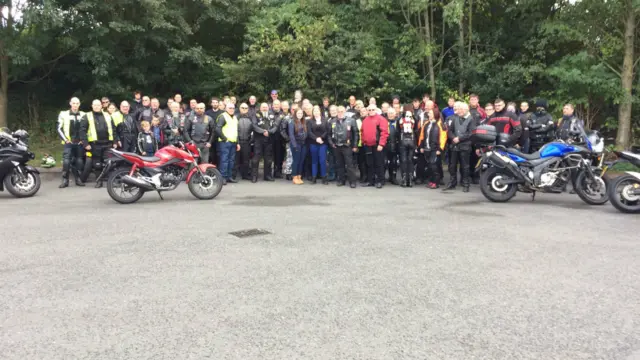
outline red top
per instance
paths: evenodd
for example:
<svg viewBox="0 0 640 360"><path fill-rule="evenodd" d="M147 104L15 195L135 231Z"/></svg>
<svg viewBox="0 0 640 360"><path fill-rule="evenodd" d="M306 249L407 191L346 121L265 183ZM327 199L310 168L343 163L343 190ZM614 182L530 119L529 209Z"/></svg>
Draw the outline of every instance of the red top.
<svg viewBox="0 0 640 360"><path fill-rule="evenodd" d="M362 144L368 146L374 146L379 145L384 147L386 145L389 134L389 127L387 119L380 115L375 115L371 116L368 116L363 120L362 125L361 134L362 140Z"/></svg>

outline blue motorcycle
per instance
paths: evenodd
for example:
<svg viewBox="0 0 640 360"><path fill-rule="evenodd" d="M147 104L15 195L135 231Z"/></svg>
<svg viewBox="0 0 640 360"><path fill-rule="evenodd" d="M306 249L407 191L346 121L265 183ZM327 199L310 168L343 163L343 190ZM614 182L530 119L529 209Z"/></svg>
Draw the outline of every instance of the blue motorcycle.
<svg viewBox="0 0 640 360"><path fill-rule="evenodd" d="M555 193L561 193L569 182L573 182L574 190L583 201L591 205L601 205L608 202L607 185L599 170L593 166L593 160L598 151L594 146L603 147L602 139L595 139L583 132L581 138L585 142L577 143L569 143L561 141L555 141L542 146L539 151L532 154L521 153L518 149L502 145L508 143L508 134L502 134L496 136L492 126L484 125L475 130L481 134L484 140L492 136L496 139L496 145L484 153L481 162L483 169L480 178L480 187L483 194L487 199L493 202L506 202L513 198L518 191L532 194L534 200L536 192Z"/></svg>

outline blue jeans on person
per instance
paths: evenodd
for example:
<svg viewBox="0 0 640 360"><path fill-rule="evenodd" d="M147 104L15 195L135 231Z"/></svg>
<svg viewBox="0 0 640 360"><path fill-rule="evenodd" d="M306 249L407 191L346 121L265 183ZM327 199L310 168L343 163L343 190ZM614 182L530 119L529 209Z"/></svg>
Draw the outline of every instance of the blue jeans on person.
<svg viewBox="0 0 640 360"><path fill-rule="evenodd" d="M290 148L292 153L293 160L292 165L292 171L291 176L301 176L304 169L304 162L306 154L306 145L300 144L297 148L290 144Z"/></svg>
<svg viewBox="0 0 640 360"><path fill-rule="evenodd" d="M326 175L326 166L327 148L327 144L311 144L310 148L312 160L312 176L315 178L318 174L318 166L320 170L320 176L324 178Z"/></svg>
<svg viewBox="0 0 640 360"><path fill-rule="evenodd" d="M232 175L232 171L234 166L235 160L235 156L237 144L230 142L218 142L218 150L220 158L219 169L224 179L230 179Z"/></svg>

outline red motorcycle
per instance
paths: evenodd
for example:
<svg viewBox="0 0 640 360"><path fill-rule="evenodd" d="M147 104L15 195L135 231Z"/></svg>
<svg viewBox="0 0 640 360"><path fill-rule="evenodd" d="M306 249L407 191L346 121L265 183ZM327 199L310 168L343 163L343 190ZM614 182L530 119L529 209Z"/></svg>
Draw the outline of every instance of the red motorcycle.
<svg viewBox="0 0 640 360"><path fill-rule="evenodd" d="M129 204L138 201L146 191L157 191L162 200L161 192L174 190L185 179L191 193L200 200L209 200L215 198L220 192L223 186L222 175L214 165L205 163L198 165L196 160L199 156L199 152L195 144L191 143L184 144L180 143L180 147L169 145L157 151L153 157L146 157L133 153L111 150L112 158L119 162L119 166L109 174L106 188L112 199L123 204Z"/></svg>

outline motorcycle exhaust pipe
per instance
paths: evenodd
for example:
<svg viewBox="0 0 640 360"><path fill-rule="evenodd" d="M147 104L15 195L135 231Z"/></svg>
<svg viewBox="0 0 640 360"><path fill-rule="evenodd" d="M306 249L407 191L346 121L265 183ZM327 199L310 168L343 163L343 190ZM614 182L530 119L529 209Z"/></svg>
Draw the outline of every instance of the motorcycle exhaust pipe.
<svg viewBox="0 0 640 360"><path fill-rule="evenodd" d="M133 177L127 175L123 177L121 181L126 184L129 185L138 187L145 190L155 190L154 186L148 183Z"/></svg>
<svg viewBox="0 0 640 360"><path fill-rule="evenodd" d="M507 168L519 182L524 183L530 183L531 181L523 175L518 166L512 161L506 161L501 157L496 154L492 154L491 161L500 167Z"/></svg>

